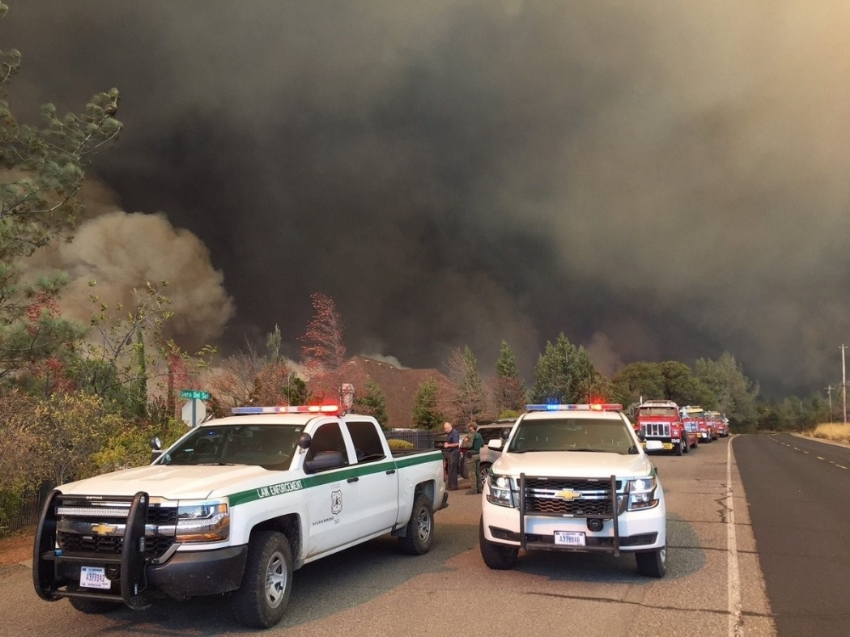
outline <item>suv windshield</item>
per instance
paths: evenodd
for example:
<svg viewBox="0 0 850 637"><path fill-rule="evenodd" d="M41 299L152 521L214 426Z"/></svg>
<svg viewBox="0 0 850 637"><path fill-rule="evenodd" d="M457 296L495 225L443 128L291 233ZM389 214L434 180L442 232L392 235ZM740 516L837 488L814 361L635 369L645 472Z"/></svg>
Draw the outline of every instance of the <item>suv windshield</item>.
<svg viewBox="0 0 850 637"><path fill-rule="evenodd" d="M532 451L574 451L605 452L623 454L636 453L633 449L635 444L624 422L612 419L608 420L575 418L563 419L548 418L537 420L522 420L507 451L520 453Z"/></svg>
<svg viewBox="0 0 850 637"><path fill-rule="evenodd" d="M218 465L239 464L259 466L272 470L281 470L288 469L299 436L303 430L303 426L273 425L255 425L233 426L198 427L175 447L162 454L158 464L177 465Z"/></svg>

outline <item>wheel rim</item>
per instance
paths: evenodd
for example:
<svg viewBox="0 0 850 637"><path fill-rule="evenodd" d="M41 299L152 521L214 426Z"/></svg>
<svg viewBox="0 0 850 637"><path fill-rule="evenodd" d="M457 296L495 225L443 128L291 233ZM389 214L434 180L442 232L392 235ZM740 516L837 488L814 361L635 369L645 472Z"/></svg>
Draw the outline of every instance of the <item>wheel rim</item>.
<svg viewBox="0 0 850 637"><path fill-rule="evenodd" d="M431 530L431 517L426 509L421 508L417 517L417 532L419 539L423 542L427 542L430 536Z"/></svg>
<svg viewBox="0 0 850 637"><path fill-rule="evenodd" d="M275 551L270 558L267 566L265 591L266 601L271 608L275 608L280 604L283 599L287 584L288 573L285 560L281 552Z"/></svg>

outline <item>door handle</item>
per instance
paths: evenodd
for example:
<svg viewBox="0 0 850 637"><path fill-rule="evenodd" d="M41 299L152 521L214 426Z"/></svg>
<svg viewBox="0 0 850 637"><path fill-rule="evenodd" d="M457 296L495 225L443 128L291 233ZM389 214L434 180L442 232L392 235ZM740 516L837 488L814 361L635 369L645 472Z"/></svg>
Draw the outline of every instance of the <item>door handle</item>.
<svg viewBox="0 0 850 637"><path fill-rule="evenodd" d="M349 483L353 483L359 481L359 478L355 476L355 477L348 478L347 482Z"/></svg>
<svg viewBox="0 0 850 637"><path fill-rule="evenodd" d="M396 471L395 469L391 469L386 471L386 474L391 475L396 473Z"/></svg>

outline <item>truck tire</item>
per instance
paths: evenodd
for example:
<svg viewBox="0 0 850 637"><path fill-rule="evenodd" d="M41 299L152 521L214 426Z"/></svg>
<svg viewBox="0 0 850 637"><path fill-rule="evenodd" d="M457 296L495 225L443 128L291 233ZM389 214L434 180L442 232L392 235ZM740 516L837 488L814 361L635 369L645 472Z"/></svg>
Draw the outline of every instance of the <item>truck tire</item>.
<svg viewBox="0 0 850 637"><path fill-rule="evenodd" d="M118 609L121 605L117 603L87 599L77 598L68 598L70 603L75 610L85 614L103 614Z"/></svg>
<svg viewBox="0 0 850 637"><path fill-rule="evenodd" d="M483 522L483 516L479 524L479 545L481 554L484 562L490 569L499 570L507 570L512 569L516 565L518 554L518 547L508 546L502 545L488 541L484 535Z"/></svg>
<svg viewBox="0 0 850 637"><path fill-rule="evenodd" d="M682 456L685 451L684 448L686 444L683 440L680 440L680 441L675 450L676 456Z"/></svg>
<svg viewBox="0 0 850 637"><path fill-rule="evenodd" d="M406 553L413 555L422 555L428 552L432 543L434 527L433 508L430 498L423 493L419 493L414 500L411 515L406 528L405 536L399 538L401 549Z"/></svg>
<svg viewBox="0 0 850 637"><path fill-rule="evenodd" d="M252 535L249 547L242 583L231 599L231 609L237 622L247 627L262 629L274 626L282 619L290 597L293 571L290 545L285 535L274 531L264 531Z"/></svg>
<svg viewBox="0 0 850 637"><path fill-rule="evenodd" d="M662 548L651 551L639 552L635 553L636 561L639 574L645 577L662 578L666 572L667 544Z"/></svg>

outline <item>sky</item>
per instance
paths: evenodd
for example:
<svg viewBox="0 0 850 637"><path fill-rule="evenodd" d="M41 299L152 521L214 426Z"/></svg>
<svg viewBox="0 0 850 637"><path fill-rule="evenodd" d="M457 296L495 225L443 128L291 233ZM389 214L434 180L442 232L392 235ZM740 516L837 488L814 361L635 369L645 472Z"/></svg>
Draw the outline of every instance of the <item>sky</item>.
<svg viewBox="0 0 850 637"><path fill-rule="evenodd" d="M180 307L174 333L191 347L203 340L231 352L281 326L284 353L295 357L312 311L309 295L318 291L333 297L344 321L349 354L391 357L407 367L442 367L453 347L470 346L485 377L491 373L503 338L512 348L528 382L543 346L561 333L589 349L598 369L608 375L634 360L693 362L731 352L767 397L821 392L841 381L841 343L850 343L850 213L850 49L846 46L850 4L833 0L669 1L399 1L114 2L107 0L6 0L11 12L0 22L0 49L19 48L25 66L11 87L10 103L21 119L35 121L39 103L54 102L61 111L79 111L93 94L116 86L121 92L122 139L91 165L93 208L80 230L81 244L41 262L73 272L81 295L90 276L118 296L152 276L167 278Z"/></svg>

